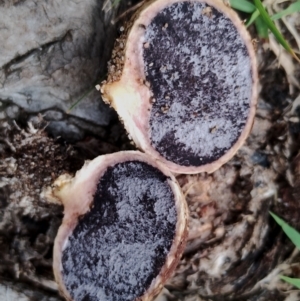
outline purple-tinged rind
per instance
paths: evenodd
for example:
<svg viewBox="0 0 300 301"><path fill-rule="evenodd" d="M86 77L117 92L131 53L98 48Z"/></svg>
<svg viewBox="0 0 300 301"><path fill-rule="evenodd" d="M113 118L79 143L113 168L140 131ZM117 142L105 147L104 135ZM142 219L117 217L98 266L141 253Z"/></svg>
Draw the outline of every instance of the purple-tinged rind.
<svg viewBox="0 0 300 301"><path fill-rule="evenodd" d="M134 161L144 162L158 170L167 178L167 182L174 196L175 207L177 216L174 238L171 247L163 265L158 275L152 280L150 285L144 294L133 300L152 300L160 291L166 281L173 272L184 250L187 233L187 219L188 209L184 197L178 184L171 172L158 162L148 158L148 156L139 152L131 151L101 156L86 163L81 170L77 172L74 178L67 175L63 175L56 180L51 190L47 192L48 198L53 198L61 202L64 206L64 218L55 240L53 259L53 265L55 278L59 286L59 290L66 299L70 301L78 301L72 297L65 284L62 256L64 251L68 247L70 237L85 215L89 213L94 201L94 197L99 181L109 168L123 162Z"/></svg>
<svg viewBox="0 0 300 301"><path fill-rule="evenodd" d="M257 98L257 74L256 57L250 36L242 22L234 11L219 0L195 1L160 0L147 3L136 13L128 24L123 35L119 40L113 53L113 58L109 68L109 74L108 81L102 85L101 90L104 98L118 113L128 132L138 147L145 152L161 162L174 173L186 173L213 172L233 157L244 142L251 130L255 113ZM199 128L198 134L194 131L192 125L190 131L185 127L180 127L181 120L163 124L163 113L170 121L174 116L170 112L174 111L174 103L172 103L172 95L166 94L166 99L171 97L171 101L166 101L167 105L160 107L154 105L155 97L153 82L149 81L149 73L159 71L148 66L157 64L155 60L146 66L144 55L154 45L149 44L149 27L155 19L162 16L167 9L182 3L189 3L203 8L201 14L205 18L205 22L213 19L215 14L222 14L226 20L231 22L239 39L248 54L240 60L240 66L233 73L237 81L243 76L250 85L249 92L242 105L239 98L234 99L234 104L229 98L228 103L218 103L220 109L215 112L217 117L208 120L204 118L213 116L213 114L204 117L205 109L195 113L201 117L195 127ZM177 161L172 159L173 153L180 152L180 148L184 148L184 139L194 146L195 150L200 149L198 159L185 162L185 151ZM168 127L171 144L175 141L177 146L172 149L167 144L169 139L156 140L153 136L155 132L162 136L167 133L162 133ZM232 116L224 120L217 115L223 110L228 105L228 112L232 111ZM222 77L222 72L213 72L211 83L216 79L226 80L230 76ZM237 84L231 88L236 91L228 94L230 98L234 93L238 93L239 88ZM165 32L172 29L166 22L161 29ZM245 105L246 110L242 113L234 108ZM234 136L227 135L230 128L235 132ZM162 119L156 118L156 114L160 114L159 109L161 109ZM204 87L204 81L199 80L199 87ZM234 129L234 124L240 124L240 128ZM216 144L215 149L208 145L209 143ZM178 139L176 131L183 134ZM172 49L166 58L172 57ZM186 89L186 95L189 91L188 87L182 87ZM188 120L196 116L186 116ZM224 43L229 45L232 41L226 41ZM199 36L200 41L202 33L200 29ZM200 100L199 107L204 104ZM225 146L220 151L219 146ZM203 159L204 164L198 163ZM157 122L155 126L150 122ZM211 155L207 153L211 148ZM209 60L209 51L206 59ZM205 149L204 156L201 150ZM200 56L203 61L205 56ZM221 63L226 67L226 62ZM214 123L218 119L222 121ZM198 142L193 141L194 137ZM199 162L193 165L195 161Z"/></svg>

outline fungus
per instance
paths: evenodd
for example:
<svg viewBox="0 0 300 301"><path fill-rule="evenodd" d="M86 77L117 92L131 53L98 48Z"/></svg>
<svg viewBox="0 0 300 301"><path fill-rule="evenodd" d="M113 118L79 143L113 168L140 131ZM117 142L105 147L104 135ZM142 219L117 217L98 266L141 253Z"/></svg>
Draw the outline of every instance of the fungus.
<svg viewBox="0 0 300 301"><path fill-rule="evenodd" d="M213 172L233 156L249 134L254 118L257 94L257 71L255 55L250 36L237 14L219 0L190 0L186 1L172 0L160 0L147 2L132 18L124 28L122 36L118 39L110 62L108 79L102 84L101 89L104 100L116 110L133 140L139 148L161 162L175 173L184 173Z"/></svg>
<svg viewBox="0 0 300 301"><path fill-rule="evenodd" d="M64 218L55 241L54 250L54 273L61 292L67 300L82 301L102 300L113 301L151 300L162 289L165 282L175 268L183 252L187 230L186 222L187 218L187 207L179 186L173 175L163 166L140 152L129 151L101 156L85 164L81 170L77 172L74 178L67 175L63 175L57 179L48 194L48 198L54 198L60 200L64 206Z"/></svg>

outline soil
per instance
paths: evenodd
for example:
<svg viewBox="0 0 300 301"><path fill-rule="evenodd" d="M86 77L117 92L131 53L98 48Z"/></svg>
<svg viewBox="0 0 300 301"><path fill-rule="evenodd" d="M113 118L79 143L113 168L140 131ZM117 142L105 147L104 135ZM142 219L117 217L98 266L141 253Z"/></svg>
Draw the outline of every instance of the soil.
<svg viewBox="0 0 300 301"><path fill-rule="evenodd" d="M235 157L213 174L202 174L191 176L179 175L178 179L187 198L190 211L190 226L189 239L185 252L173 278L169 281L158 300L182 300L186 301L217 300L263 300L300 300L300 293L279 279L279 274L294 277L300 277L300 255L269 215L270 209L300 231L300 212L299 208L300 186L300 157L298 153L300 146L300 113L299 90L296 86L291 91L289 79L284 69L278 66L276 56L270 50L263 50L262 43L257 44L257 53L259 64L261 90L255 122L251 135ZM42 186L50 185L57 176L66 172L72 174L82 166L84 160L93 158L99 155L133 148L120 122L115 118L103 131L101 137L90 134L80 141L71 144L58 138L50 137L47 133L47 124L39 116L36 123L25 124L22 119L13 121L5 120L0 123L0 300L51 301L63 300L58 293L52 270L52 252L53 242L63 214L63 208L58 204L48 203L40 197ZM294 62L296 73L300 74L300 67Z"/></svg>

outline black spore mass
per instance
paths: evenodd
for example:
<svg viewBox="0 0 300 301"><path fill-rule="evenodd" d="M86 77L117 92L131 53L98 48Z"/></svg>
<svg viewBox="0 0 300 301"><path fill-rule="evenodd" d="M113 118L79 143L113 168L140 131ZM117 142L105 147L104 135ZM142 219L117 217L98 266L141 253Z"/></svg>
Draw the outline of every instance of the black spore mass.
<svg viewBox="0 0 300 301"><path fill-rule="evenodd" d="M228 17L204 3L183 1L168 6L155 16L145 31L145 41L150 46L144 49L144 67L146 78L150 85L155 101L152 108L150 119L150 137L152 146L163 156L167 159L183 166L198 166L213 162L227 152L238 139L245 126L248 116L252 91L252 78L251 63L246 45L240 36L236 28Z"/></svg>
<svg viewBox="0 0 300 301"><path fill-rule="evenodd" d="M62 255L63 279L66 287L74 300L79 301L131 301L140 296L148 289L152 281L158 274L164 264L174 238L177 218L173 193L165 176L160 171L146 163L138 161L128 161L108 168L104 175L99 181L91 210L81 218L78 224L70 237Z"/></svg>

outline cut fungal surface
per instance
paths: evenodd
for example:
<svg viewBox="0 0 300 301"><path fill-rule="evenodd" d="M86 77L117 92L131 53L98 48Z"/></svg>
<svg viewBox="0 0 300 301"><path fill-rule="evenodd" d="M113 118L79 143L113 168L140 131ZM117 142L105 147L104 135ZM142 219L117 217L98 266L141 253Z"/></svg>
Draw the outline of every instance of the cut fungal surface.
<svg viewBox="0 0 300 301"><path fill-rule="evenodd" d="M250 37L242 22L236 14L219 0L194 1L160 0L145 4L133 17L117 44L110 63L108 80L102 86L103 98L117 110L127 130L139 148L162 162L173 172L184 173L213 172L233 156L249 134L253 122L257 97L257 71L255 54Z"/></svg>
<svg viewBox="0 0 300 301"><path fill-rule="evenodd" d="M187 207L178 183L172 174L160 164L139 152L121 152L113 154L101 156L85 164L83 168L73 178L67 175L63 175L56 180L50 191L44 193L49 198L55 198L60 200L65 208L65 215L54 244L54 274L60 290L67 300L78 301L115 301L151 300L162 289L163 285L174 270L183 252L187 233L186 221L187 217Z"/></svg>
<svg viewBox="0 0 300 301"><path fill-rule="evenodd" d="M252 86L251 63L246 46L230 19L220 12L204 3L194 2L181 2L170 5L157 14L146 29L145 34L144 61L146 79L150 84L150 88L156 101L153 103L150 120L150 130L151 143L158 152L168 160L184 166L197 166L213 162L223 155L236 142L245 126L248 117L252 92Z"/></svg>
<svg viewBox="0 0 300 301"><path fill-rule="evenodd" d="M146 163L135 161L121 163L109 168L98 183L97 189L91 211L81 218L69 239L62 257L63 277L66 288L71 292L71 296L77 301L109 300L130 301L142 296L149 287L152 281L158 274L164 264L174 238L177 218L174 203L174 195L167 181L166 176Z"/></svg>

